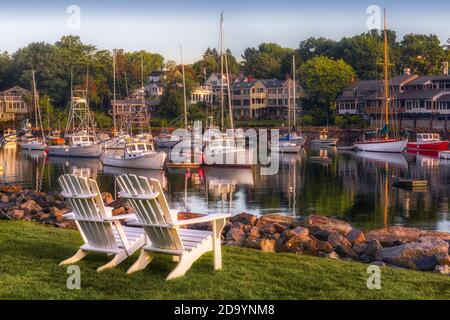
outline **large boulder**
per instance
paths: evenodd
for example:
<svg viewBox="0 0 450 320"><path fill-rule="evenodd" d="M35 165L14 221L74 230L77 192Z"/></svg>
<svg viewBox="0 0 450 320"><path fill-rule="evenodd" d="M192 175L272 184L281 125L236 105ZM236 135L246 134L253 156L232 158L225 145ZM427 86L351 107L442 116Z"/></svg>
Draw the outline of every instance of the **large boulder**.
<svg viewBox="0 0 450 320"><path fill-rule="evenodd" d="M261 234L258 228L254 227L250 227L252 228L248 231L247 236L245 240L244 245L248 247L255 248L259 249L260 247L261 238Z"/></svg>
<svg viewBox="0 0 450 320"><path fill-rule="evenodd" d="M330 233L328 234L334 233L338 233L345 236L352 230L352 226L348 223L344 221L333 218L315 215L310 215L302 220L301 225L304 227L309 228L311 232L316 232L321 230Z"/></svg>
<svg viewBox="0 0 450 320"><path fill-rule="evenodd" d="M384 246L388 247L397 245L405 243L417 241L421 237L435 237L445 241L450 241L450 233L442 232L421 230L416 228L411 228L396 226L370 231L364 235L368 241L373 240L377 240Z"/></svg>
<svg viewBox="0 0 450 320"><path fill-rule="evenodd" d="M38 213L42 211L42 207L35 201L33 200L28 200L19 205L20 209L24 210L24 213L27 214L34 214Z"/></svg>
<svg viewBox="0 0 450 320"><path fill-rule="evenodd" d="M230 220L232 223L239 222L243 224L251 225L252 226L256 225L257 220L258 220L257 216L250 214L243 212L245 213L241 213L230 218Z"/></svg>
<svg viewBox="0 0 450 320"><path fill-rule="evenodd" d="M299 225L299 221L296 218L292 217L274 214L268 214L266 215L262 215L258 220L256 224L256 226L260 228L268 224L274 224L276 223L282 225L286 227L292 226L294 227L298 225Z"/></svg>
<svg viewBox="0 0 450 320"><path fill-rule="evenodd" d="M367 256L372 258L375 257L376 253L383 248L379 241L377 240L371 240L367 243L367 247L364 249L363 254Z"/></svg>
<svg viewBox="0 0 450 320"><path fill-rule="evenodd" d="M276 240L274 239L262 239L259 244L260 248L262 251L271 252L275 252L276 250Z"/></svg>
<svg viewBox="0 0 450 320"><path fill-rule="evenodd" d="M343 246L351 248L352 246L352 245L345 237L338 233L333 233L328 237L327 241L334 247L336 247L340 245Z"/></svg>
<svg viewBox="0 0 450 320"><path fill-rule="evenodd" d="M246 234L243 229L243 225L240 223L234 223L232 227L229 230L226 235L226 240L227 244L241 246L243 245L246 239Z"/></svg>
<svg viewBox="0 0 450 320"><path fill-rule="evenodd" d="M346 238L349 241L353 244L360 243L364 243L366 240L364 234L361 230L355 229L353 228L347 233Z"/></svg>
<svg viewBox="0 0 450 320"><path fill-rule="evenodd" d="M437 264L437 261L435 255L442 253L448 253L449 247L448 243L436 237L422 237L416 242L412 242L401 245L391 247L387 247L377 251L376 256L376 260L380 260L392 265L407 268L423 270L433 270Z"/></svg>
<svg viewBox="0 0 450 320"><path fill-rule="evenodd" d="M19 220L24 218L24 210L16 209L12 209L14 210L8 211L8 216L9 216L13 219Z"/></svg>

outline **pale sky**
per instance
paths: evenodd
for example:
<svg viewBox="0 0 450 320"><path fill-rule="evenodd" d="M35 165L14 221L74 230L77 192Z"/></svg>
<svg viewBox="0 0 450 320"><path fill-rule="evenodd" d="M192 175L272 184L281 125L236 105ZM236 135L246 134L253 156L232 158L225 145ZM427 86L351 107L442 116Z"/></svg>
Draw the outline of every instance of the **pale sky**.
<svg viewBox="0 0 450 320"><path fill-rule="evenodd" d="M143 49L162 54L165 58L180 61L180 46L183 46L185 62L190 63L200 58L207 47L217 47L219 40L219 13L224 10L225 22L226 44L238 58L247 47L256 46L263 42L275 42L295 49L300 41L312 36L316 37L321 36L334 39L362 33L368 30L366 23L369 16L366 11L369 5L387 6L388 14L388 25L401 36L408 33L433 33L438 35L443 43L450 35L450 20L447 15L450 10L450 1L438 0L419 1L415 0L377 1L358 0L342 1L320 0L311 1L277 0L214 1L200 0L180 0L162 1L146 0L110 1L100 0L95 1L77 0L43 0L39 1L23 0L18 3L11 1L1 5L0 16L0 51L12 52L32 42L41 41L53 43L63 35L74 34L79 35L83 42L96 45L100 49L122 48L126 50L138 50ZM69 28L67 23L71 16L66 11L71 4L80 7L80 29Z"/></svg>

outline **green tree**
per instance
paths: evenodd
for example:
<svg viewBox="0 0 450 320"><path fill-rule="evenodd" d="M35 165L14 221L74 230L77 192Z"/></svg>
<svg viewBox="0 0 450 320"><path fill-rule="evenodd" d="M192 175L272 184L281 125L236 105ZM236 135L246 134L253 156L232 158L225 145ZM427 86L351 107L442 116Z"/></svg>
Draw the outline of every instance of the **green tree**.
<svg viewBox="0 0 450 320"><path fill-rule="evenodd" d="M441 65L448 57L437 36L432 34L428 35L418 34L409 34L404 36L403 40L401 41L400 46L402 56L403 68L410 67L412 72L421 75L426 75L439 74L441 69Z"/></svg>
<svg viewBox="0 0 450 320"><path fill-rule="evenodd" d="M355 74L353 68L342 59L334 60L324 56L318 56L309 60L301 66L300 71L302 84L307 95L307 98L304 105L306 113L312 115L316 121L316 124L324 124L328 116L334 111L336 98L342 91L345 86L354 78Z"/></svg>
<svg viewBox="0 0 450 320"><path fill-rule="evenodd" d="M244 72L246 75L250 75L256 78L275 78L284 79L286 75L291 73L292 63L292 56L296 52L292 49L288 48L284 48L277 44L273 43L263 43L257 48L246 48L242 57L244 60Z"/></svg>

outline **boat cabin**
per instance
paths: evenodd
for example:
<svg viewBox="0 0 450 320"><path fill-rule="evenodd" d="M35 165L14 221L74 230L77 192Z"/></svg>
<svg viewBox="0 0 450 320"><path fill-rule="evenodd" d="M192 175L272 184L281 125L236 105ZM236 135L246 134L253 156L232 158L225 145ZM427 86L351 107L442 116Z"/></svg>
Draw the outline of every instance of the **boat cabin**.
<svg viewBox="0 0 450 320"><path fill-rule="evenodd" d="M150 152L154 152L154 148L152 144L144 142L135 142L133 143L127 144L126 147L125 158L135 158L143 155Z"/></svg>
<svg viewBox="0 0 450 320"><path fill-rule="evenodd" d="M90 145L94 144L96 141L95 137L91 135L77 134L75 134L68 137L69 143L70 146L75 147L79 147L83 146Z"/></svg>
<svg viewBox="0 0 450 320"><path fill-rule="evenodd" d="M416 135L416 139L417 143L423 143L436 142L440 141L440 135L435 133L419 133Z"/></svg>

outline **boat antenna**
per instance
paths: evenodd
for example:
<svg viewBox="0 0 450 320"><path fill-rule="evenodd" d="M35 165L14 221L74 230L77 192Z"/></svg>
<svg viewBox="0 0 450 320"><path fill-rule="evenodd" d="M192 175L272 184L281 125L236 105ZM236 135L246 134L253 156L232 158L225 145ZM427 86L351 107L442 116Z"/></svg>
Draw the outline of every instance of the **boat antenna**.
<svg viewBox="0 0 450 320"><path fill-rule="evenodd" d="M184 117L185 129L188 129L188 123L187 106L186 89L185 72L183 56L183 47L181 46L180 45L181 57L182 76L183 80L183 94L184 112Z"/></svg>

